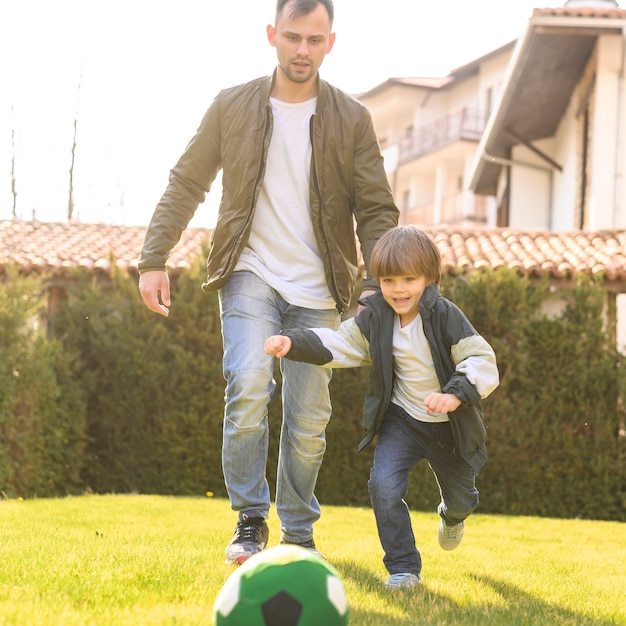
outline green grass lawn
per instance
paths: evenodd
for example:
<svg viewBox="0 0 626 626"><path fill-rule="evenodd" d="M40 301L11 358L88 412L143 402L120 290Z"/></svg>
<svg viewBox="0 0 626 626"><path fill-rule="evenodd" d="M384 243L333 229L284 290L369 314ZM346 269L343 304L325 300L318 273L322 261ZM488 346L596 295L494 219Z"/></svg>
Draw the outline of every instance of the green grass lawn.
<svg viewBox="0 0 626 626"><path fill-rule="evenodd" d="M234 567L224 563L224 551L236 519L225 499L114 495L0 502L0 625L114 626L209 625L216 595ZM391 593L382 587L386 577L372 513L369 509L325 506L315 528L316 544L342 576L350 604L350 626L458 625L465 626L492 624L506 626L569 624L573 626L626 624L626 523L497 516L474 514L466 524L465 538L458 549L448 553L439 548L436 535L438 520L436 513L412 513L414 529L423 560L421 588ZM276 545L280 533L274 510L270 522L270 545Z"/></svg>

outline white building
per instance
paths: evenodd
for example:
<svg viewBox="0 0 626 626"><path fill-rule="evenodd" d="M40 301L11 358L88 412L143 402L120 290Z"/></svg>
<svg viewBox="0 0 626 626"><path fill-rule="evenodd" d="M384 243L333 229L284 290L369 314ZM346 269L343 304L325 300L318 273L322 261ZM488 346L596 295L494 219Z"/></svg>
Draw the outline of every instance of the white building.
<svg viewBox="0 0 626 626"><path fill-rule="evenodd" d="M561 8L534 9L519 39L457 69L444 78L392 78L357 97L370 109L383 151L390 184L401 213L401 222L464 228L511 229L533 232L560 231L623 231L626 227L626 13L614 0L570 0ZM617 340L621 347L626 346L626 299L624 282L606 281L608 319L618 319Z"/></svg>

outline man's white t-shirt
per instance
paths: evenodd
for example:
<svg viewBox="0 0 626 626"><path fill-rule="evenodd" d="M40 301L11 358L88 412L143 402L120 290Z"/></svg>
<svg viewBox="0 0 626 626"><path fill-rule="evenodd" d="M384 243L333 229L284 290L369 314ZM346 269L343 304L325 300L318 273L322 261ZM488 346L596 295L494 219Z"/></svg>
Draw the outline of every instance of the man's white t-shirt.
<svg viewBox="0 0 626 626"><path fill-rule="evenodd" d="M315 238L310 212L309 189L312 150L310 139L310 119L315 111L317 98L301 103L287 103L270 97L274 120L264 179L256 206L249 239L235 269L252 271L280 293L283 298L291 304L312 309L331 309L336 306L326 283L323 264Z"/></svg>

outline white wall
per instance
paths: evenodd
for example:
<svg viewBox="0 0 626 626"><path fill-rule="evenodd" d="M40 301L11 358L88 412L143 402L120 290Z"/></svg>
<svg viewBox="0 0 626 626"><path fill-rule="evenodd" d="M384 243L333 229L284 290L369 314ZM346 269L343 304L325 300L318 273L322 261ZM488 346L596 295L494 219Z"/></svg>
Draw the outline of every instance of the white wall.
<svg viewBox="0 0 626 626"><path fill-rule="evenodd" d="M511 166L511 184L509 226L513 228L532 230L549 228L552 179L554 175L551 167L523 145L514 147L512 159L517 165ZM553 140L544 142L544 152L549 145ZM532 164L533 168L521 164Z"/></svg>
<svg viewBox="0 0 626 626"><path fill-rule="evenodd" d="M483 108L485 105L484 97L487 90L491 88L493 92L493 102L492 104L495 108L502 94L503 79L512 54L512 49L497 56L487 60L480 66L479 81L479 89L481 98L479 108Z"/></svg>
<svg viewBox="0 0 626 626"><path fill-rule="evenodd" d="M367 107L371 114L374 127L378 137L384 137L387 141L387 146L397 143L406 133L406 128L413 124L414 111L427 96L429 90L399 85L392 85L371 96L362 99L363 104Z"/></svg>
<svg viewBox="0 0 626 626"><path fill-rule="evenodd" d="M554 142L550 142L554 150L553 159L564 169L560 172L555 170L553 182L552 211L549 228L559 231L575 229L576 216L578 152L577 125L576 114L577 106L574 98L565 113L557 130ZM538 145L542 150L549 149L545 142L539 142Z"/></svg>
<svg viewBox="0 0 626 626"><path fill-rule="evenodd" d="M622 57L622 38L615 36L602 36L598 42L598 60L596 80L595 106L593 124L592 156L593 162L590 207L590 220L588 226L590 230L615 227L616 171L617 146L624 138L624 131L622 127L621 137L617 137L616 130L618 126L619 75ZM619 116L624 117L623 110Z"/></svg>

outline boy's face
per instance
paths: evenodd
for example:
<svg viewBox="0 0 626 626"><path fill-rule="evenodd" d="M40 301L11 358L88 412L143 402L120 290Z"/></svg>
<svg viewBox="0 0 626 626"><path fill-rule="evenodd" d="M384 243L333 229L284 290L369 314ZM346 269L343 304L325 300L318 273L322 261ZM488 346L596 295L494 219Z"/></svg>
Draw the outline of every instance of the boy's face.
<svg viewBox="0 0 626 626"><path fill-rule="evenodd" d="M428 285L425 278L412 275L394 276L380 277L379 281L382 294L385 300L392 308L399 317L401 326L405 326L415 319L418 313L419 302L425 290Z"/></svg>

